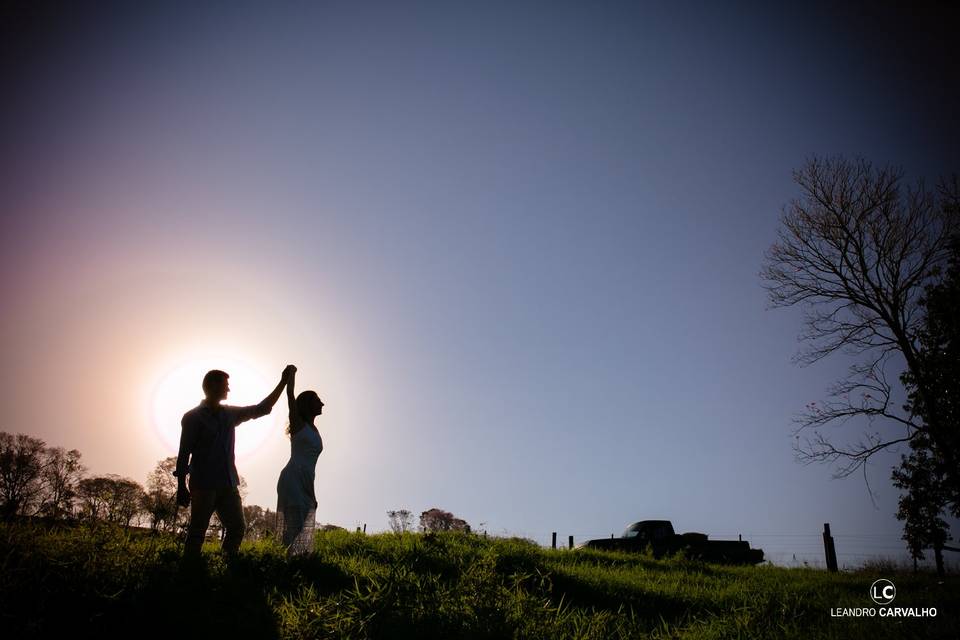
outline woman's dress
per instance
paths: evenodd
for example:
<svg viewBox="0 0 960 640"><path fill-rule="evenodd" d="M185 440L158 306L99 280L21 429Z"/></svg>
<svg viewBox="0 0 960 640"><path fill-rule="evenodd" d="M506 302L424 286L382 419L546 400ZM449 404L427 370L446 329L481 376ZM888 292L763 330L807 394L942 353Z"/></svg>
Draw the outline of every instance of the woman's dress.
<svg viewBox="0 0 960 640"><path fill-rule="evenodd" d="M277 529L281 533L283 542L291 555L311 552L314 547L315 515L317 504L314 487L316 462L323 448L322 440L316 428L308 423L291 436L291 457L281 472L278 481Z"/></svg>

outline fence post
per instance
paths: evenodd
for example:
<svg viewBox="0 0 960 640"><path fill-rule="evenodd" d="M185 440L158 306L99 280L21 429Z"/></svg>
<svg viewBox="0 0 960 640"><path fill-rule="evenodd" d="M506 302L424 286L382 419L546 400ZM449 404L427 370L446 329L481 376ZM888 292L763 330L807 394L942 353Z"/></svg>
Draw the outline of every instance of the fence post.
<svg viewBox="0 0 960 640"><path fill-rule="evenodd" d="M365 522L363 525L363 533L366 534L366 532L367 526Z"/></svg>
<svg viewBox="0 0 960 640"><path fill-rule="evenodd" d="M557 547L557 533L553 531L552 536L552 544L551 548L555 550Z"/></svg>
<svg viewBox="0 0 960 640"><path fill-rule="evenodd" d="M573 550L574 544L574 536L570 535L568 539L568 541L569 549Z"/></svg>
<svg viewBox="0 0 960 640"><path fill-rule="evenodd" d="M826 563L828 572L838 572L837 560L834 541L830 531L830 523L824 523L823 537Z"/></svg>

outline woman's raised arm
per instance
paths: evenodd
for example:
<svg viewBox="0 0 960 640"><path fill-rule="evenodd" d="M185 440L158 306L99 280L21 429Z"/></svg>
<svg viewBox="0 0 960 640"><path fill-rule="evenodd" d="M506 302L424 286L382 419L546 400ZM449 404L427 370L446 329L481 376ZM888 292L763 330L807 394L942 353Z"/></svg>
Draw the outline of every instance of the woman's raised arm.
<svg viewBox="0 0 960 640"><path fill-rule="evenodd" d="M291 368L288 375L286 390L288 405L288 414L291 432L296 430L299 426L300 420L299 414L297 408L294 389L295 385L295 380L296 366L290 365Z"/></svg>

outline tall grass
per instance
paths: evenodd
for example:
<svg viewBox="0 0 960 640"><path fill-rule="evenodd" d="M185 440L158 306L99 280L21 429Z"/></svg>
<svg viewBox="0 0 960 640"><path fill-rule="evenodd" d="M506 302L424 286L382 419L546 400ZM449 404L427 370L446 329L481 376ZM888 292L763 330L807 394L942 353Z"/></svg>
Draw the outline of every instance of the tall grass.
<svg viewBox="0 0 960 640"><path fill-rule="evenodd" d="M551 551L519 539L488 539L466 534L386 534L369 536L341 531L317 533L315 554L289 560L280 546L270 540L244 544L239 557L227 564L211 544L198 566L182 565L180 544L172 537L142 535L104 526L62 529L19 524L0 524L0 621L6 637L165 634L193 637L210 634L255 638L865 638L955 638L960 585L954 578L939 582L931 575L860 573L829 574L816 570L763 567L722 567L678 559L658 560L639 555L589 550ZM937 607L939 614L935 619L831 619L830 608L873 606L866 591L876 576L895 579L898 606Z"/></svg>

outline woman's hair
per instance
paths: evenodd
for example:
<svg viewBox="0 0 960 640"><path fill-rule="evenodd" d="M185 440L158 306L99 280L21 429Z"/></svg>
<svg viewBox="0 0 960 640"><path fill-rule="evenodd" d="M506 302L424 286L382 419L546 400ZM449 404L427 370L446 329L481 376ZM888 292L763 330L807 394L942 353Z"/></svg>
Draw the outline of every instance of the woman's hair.
<svg viewBox="0 0 960 640"><path fill-rule="evenodd" d="M295 402L295 408L296 416L291 416L291 418L296 418L296 424L293 424L293 419L288 425L287 430L288 434L292 436L303 427L305 421L309 411L311 402L320 400L316 392L311 390L306 390L297 395Z"/></svg>

